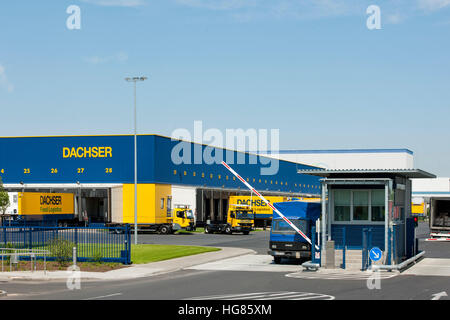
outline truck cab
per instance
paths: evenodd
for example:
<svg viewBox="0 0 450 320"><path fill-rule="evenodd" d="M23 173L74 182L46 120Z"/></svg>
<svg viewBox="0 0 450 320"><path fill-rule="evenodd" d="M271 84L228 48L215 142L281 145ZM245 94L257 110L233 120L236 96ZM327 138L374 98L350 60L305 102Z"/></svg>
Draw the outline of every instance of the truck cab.
<svg viewBox="0 0 450 320"><path fill-rule="evenodd" d="M190 206L182 205L176 205L174 209L173 208L172 219L172 227L174 231L181 230L191 231L195 231L195 226L194 215L192 211L189 207Z"/></svg>
<svg viewBox="0 0 450 320"><path fill-rule="evenodd" d="M230 233L234 231L241 232L245 234L249 234L249 232L253 229L254 225L254 215L253 211L250 206L236 205L234 206L230 205L228 210L227 221L231 228L231 232L226 233Z"/></svg>
<svg viewBox="0 0 450 320"><path fill-rule="evenodd" d="M205 228L205 233L212 233L219 232L229 234L236 232L241 232L247 236L254 227L254 213L251 207L247 205L230 205L228 209L227 218L226 222L220 221L207 221Z"/></svg>
<svg viewBox="0 0 450 320"><path fill-rule="evenodd" d="M300 260L308 258L311 258L311 245L284 220L274 212L270 234L269 249L268 254L273 256L275 264L280 264L283 258ZM320 204L318 203L295 201L289 201L291 202L274 203L274 206L288 219L311 240L311 229L320 215Z"/></svg>

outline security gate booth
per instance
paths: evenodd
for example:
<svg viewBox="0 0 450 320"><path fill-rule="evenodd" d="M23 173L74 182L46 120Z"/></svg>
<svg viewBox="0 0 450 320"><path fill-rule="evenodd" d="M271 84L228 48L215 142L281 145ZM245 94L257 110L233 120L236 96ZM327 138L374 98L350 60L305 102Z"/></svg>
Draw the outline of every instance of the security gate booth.
<svg viewBox="0 0 450 320"><path fill-rule="evenodd" d="M383 256L379 263L386 265L397 264L415 255L417 251L417 245L414 220L411 214L411 178L431 178L435 175L416 169L382 170L336 170L321 169L317 170L299 170L298 173L321 176L322 206L320 241L322 266L337 267L331 260L341 261L342 268L355 267L366 269L370 263L368 253L370 249L377 247L381 249ZM335 251L335 256L326 255L327 246L329 251ZM325 261L329 256L329 264ZM333 247L329 247L330 243ZM330 261L333 265L329 265Z"/></svg>

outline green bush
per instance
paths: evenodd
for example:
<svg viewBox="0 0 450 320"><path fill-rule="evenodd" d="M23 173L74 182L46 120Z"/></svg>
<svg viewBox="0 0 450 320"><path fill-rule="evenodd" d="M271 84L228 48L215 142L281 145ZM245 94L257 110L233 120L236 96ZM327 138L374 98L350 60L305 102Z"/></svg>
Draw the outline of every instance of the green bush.
<svg viewBox="0 0 450 320"><path fill-rule="evenodd" d="M101 250L95 250L95 251L92 256L92 258L93 262L100 263L101 263L101 259L103 258L103 255Z"/></svg>
<svg viewBox="0 0 450 320"><path fill-rule="evenodd" d="M3 248L5 249L14 248L14 245L8 242ZM5 256L3 260L5 262L3 263L7 263L9 264L11 256L10 255L6 255L8 256ZM4 255L5 254L9 254L15 252L12 250L3 250Z"/></svg>
<svg viewBox="0 0 450 320"><path fill-rule="evenodd" d="M52 257L55 257L56 261L62 266L67 264L72 260L73 256L73 247L75 247L75 243L72 242L68 240L61 238L55 238L48 243L48 248Z"/></svg>

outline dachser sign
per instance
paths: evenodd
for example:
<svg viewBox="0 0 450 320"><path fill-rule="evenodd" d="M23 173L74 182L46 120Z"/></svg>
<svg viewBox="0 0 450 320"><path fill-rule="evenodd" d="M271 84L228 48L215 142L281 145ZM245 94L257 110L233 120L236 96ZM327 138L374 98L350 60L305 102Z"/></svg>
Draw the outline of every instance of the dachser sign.
<svg viewBox="0 0 450 320"><path fill-rule="evenodd" d="M20 215L28 215L51 214L74 214L74 195L71 193L49 193L27 192L19 193L19 201L18 206Z"/></svg>
<svg viewBox="0 0 450 320"><path fill-rule="evenodd" d="M246 196L230 196L229 201L230 205L246 205L251 206L254 213L258 219L258 215L272 215L272 210L266 203L259 199L255 195L254 197ZM279 196L269 196L265 198L271 203L278 202L282 202L287 200L287 198Z"/></svg>
<svg viewBox="0 0 450 320"><path fill-rule="evenodd" d="M96 146L92 147L63 147L62 152L63 150L63 158L112 158L112 147L104 146Z"/></svg>
<svg viewBox="0 0 450 320"><path fill-rule="evenodd" d="M46 195L48 196L40 196L40 204L43 205L61 205L62 203L62 197L60 196L50 196Z"/></svg>

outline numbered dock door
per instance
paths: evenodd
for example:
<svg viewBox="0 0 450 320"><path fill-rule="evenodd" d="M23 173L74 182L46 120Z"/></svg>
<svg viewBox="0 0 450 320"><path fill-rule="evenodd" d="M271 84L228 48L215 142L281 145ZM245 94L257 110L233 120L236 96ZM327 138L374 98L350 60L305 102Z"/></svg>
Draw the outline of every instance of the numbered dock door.
<svg viewBox="0 0 450 320"><path fill-rule="evenodd" d="M81 202L82 204L81 210L82 209L83 216L87 216L88 221L91 223L103 223L108 222L109 210L109 203L108 190L104 189L98 190L83 190Z"/></svg>

